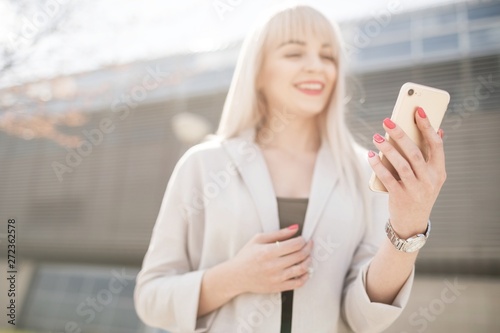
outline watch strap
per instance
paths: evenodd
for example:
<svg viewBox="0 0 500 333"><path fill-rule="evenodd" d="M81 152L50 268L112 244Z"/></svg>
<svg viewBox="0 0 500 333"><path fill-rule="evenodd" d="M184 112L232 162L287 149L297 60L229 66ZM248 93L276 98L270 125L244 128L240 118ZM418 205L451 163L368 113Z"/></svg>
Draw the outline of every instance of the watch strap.
<svg viewBox="0 0 500 333"><path fill-rule="evenodd" d="M418 237L424 237L424 241L421 244L417 249L421 248L425 243L430 233L431 227L431 223L429 219L426 230L423 234L418 234L413 236L406 239L403 239L399 237L392 227L391 223L389 218L388 220L385 229L387 235L389 239L396 249L403 252L413 252L417 250L407 250L407 246L409 245L409 241Z"/></svg>

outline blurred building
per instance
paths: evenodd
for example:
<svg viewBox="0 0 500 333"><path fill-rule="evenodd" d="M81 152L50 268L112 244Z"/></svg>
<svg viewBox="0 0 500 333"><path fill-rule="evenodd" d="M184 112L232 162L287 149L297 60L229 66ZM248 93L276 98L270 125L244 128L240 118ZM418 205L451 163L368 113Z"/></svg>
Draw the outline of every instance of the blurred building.
<svg viewBox="0 0 500 333"><path fill-rule="evenodd" d="M16 218L18 257L22 279L18 303L22 310L18 318L18 327L35 331L64 331L68 326L81 328L83 332L150 332L138 320L132 304L133 277L139 270L171 171L185 150L216 129L241 43L235 43L217 51L176 56L121 66L0 90L0 105L3 109L0 120L0 213L2 220ZM348 83L349 124L357 139L368 147L373 133L382 130L381 120L390 115L400 86L409 81L445 89L451 93L451 102L444 122L448 178L432 214L432 237L420 254L416 271L437 274L445 273L498 276L500 272L500 154L500 46L500 1L476 1L459 3L383 17L375 15L363 20L342 23L351 71Z"/></svg>

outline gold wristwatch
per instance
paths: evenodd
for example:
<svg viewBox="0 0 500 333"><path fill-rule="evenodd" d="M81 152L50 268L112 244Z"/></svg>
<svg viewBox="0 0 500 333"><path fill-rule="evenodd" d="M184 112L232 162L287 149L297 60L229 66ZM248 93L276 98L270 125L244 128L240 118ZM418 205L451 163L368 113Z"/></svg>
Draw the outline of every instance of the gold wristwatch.
<svg viewBox="0 0 500 333"><path fill-rule="evenodd" d="M427 228L424 234L418 234L409 238L405 239L400 239L393 229L389 219L386 224L385 230L388 237L391 242L397 250L408 253L414 252L418 250L423 247L426 242L429 235L431 228L431 224L429 219L428 222Z"/></svg>

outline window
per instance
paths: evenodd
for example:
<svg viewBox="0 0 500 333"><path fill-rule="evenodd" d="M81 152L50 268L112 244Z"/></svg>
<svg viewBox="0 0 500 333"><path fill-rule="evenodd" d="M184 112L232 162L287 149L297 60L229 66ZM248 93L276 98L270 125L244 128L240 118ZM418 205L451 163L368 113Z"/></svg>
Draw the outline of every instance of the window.
<svg viewBox="0 0 500 333"><path fill-rule="evenodd" d="M423 39L423 49L424 53L444 52L452 50L457 50L459 45L458 40L458 34L450 34L452 35L447 35L428 38Z"/></svg>
<svg viewBox="0 0 500 333"><path fill-rule="evenodd" d="M359 60L364 61L381 60L382 58L385 62L389 62L396 58L411 57L411 45L410 41L405 41L407 42L402 42L368 47L360 50Z"/></svg>
<svg viewBox="0 0 500 333"><path fill-rule="evenodd" d="M494 3L494 4L477 7L473 7L468 9L468 16L469 20L474 20L488 18L498 16L500 16L500 3Z"/></svg>
<svg viewBox="0 0 500 333"><path fill-rule="evenodd" d="M388 25L383 28L384 32L395 32L403 34L409 34L410 32L411 24L411 20L410 16L406 15L401 15L400 17L393 15Z"/></svg>
<svg viewBox="0 0 500 333"><path fill-rule="evenodd" d="M500 49L500 28L491 28L489 29L485 29L474 31L469 32L470 47L472 50L479 49Z"/></svg>
<svg viewBox="0 0 500 333"><path fill-rule="evenodd" d="M452 26L456 24L456 13L448 8L450 7L446 7L446 11L436 11L438 12L431 11L425 12L421 22L424 29L427 30L433 30L438 29L449 26Z"/></svg>

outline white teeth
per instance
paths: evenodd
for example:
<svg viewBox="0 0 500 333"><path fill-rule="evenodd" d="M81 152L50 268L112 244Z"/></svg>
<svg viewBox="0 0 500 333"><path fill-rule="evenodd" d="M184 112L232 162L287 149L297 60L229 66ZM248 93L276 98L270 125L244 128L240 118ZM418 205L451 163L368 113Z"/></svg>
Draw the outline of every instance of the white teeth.
<svg viewBox="0 0 500 333"><path fill-rule="evenodd" d="M311 90L315 90L317 91L322 90L323 86L322 84L316 83L303 83L296 86L300 89Z"/></svg>

